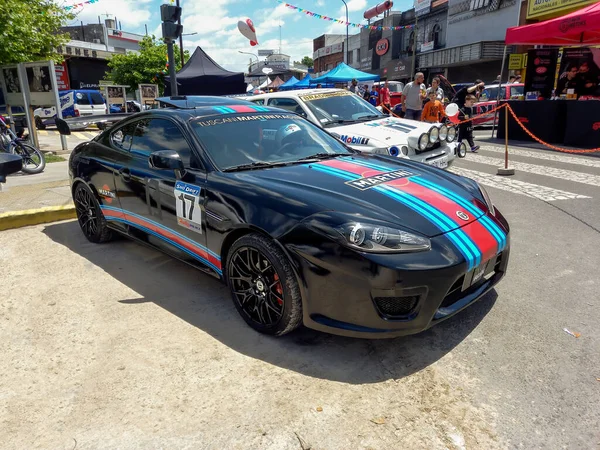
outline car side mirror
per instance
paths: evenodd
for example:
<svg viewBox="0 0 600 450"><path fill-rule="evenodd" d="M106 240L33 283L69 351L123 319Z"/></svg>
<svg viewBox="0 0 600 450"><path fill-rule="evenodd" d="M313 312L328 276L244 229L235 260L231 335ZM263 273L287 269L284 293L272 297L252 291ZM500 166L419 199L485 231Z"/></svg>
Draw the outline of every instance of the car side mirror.
<svg viewBox="0 0 600 450"><path fill-rule="evenodd" d="M179 154L172 150L159 150L161 151L156 151L150 154L149 159L149 165L151 168L163 170L173 170L182 174L185 172L184 165Z"/></svg>
<svg viewBox="0 0 600 450"><path fill-rule="evenodd" d="M55 120L55 124L57 128L57 129L61 135L70 135L71 131L69 126L67 122L66 123L63 119L59 119L58 116Z"/></svg>

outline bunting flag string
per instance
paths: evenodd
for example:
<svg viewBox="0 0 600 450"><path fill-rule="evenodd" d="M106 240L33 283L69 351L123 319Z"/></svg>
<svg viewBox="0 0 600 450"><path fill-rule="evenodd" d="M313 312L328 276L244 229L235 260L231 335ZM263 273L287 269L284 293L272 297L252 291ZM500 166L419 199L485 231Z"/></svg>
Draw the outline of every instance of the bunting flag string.
<svg viewBox="0 0 600 450"><path fill-rule="evenodd" d="M292 5L281 0L277 0L278 3L285 5L285 7L295 10L300 13L306 14L308 16L329 21L338 23L346 26L363 29L376 30L390 30L392 31L404 29L409 29L414 27L414 25L398 26L377 26L354 23L347 22L343 20L337 19L320 14Z"/></svg>
<svg viewBox="0 0 600 450"><path fill-rule="evenodd" d="M100 0L88 0L78 3L72 5L64 6L64 9L68 11L78 9L76 8L81 8L88 4L93 4L98 2Z"/></svg>

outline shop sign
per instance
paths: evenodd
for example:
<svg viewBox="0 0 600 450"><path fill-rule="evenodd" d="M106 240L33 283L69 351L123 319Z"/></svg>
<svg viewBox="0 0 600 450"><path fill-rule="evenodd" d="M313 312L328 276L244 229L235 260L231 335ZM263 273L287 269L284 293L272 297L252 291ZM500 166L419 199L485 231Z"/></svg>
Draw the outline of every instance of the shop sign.
<svg viewBox="0 0 600 450"><path fill-rule="evenodd" d="M523 55L521 54L513 54L509 55L509 64L508 68L511 70L515 70L523 68L522 67Z"/></svg>
<svg viewBox="0 0 600 450"><path fill-rule="evenodd" d="M58 90L70 90L70 84L69 80L67 67L65 62L59 64L55 64L55 70Z"/></svg>
<svg viewBox="0 0 600 450"><path fill-rule="evenodd" d="M399 60L394 60L389 63L386 68L387 70L387 76L395 79L402 78L410 78L411 62L406 59L397 59Z"/></svg>
<svg viewBox="0 0 600 450"><path fill-rule="evenodd" d="M413 4L415 12L415 16L419 17L428 13L429 13L431 6L431 0L414 0L414 4Z"/></svg>
<svg viewBox="0 0 600 450"><path fill-rule="evenodd" d="M376 54L380 56L382 56L386 54L389 48L389 40L387 39L382 39L377 42L376 47Z"/></svg>
<svg viewBox="0 0 600 450"><path fill-rule="evenodd" d="M538 17L551 15L557 17L571 10L578 9L591 4L595 3L595 0L531 0L528 2L527 19L538 18Z"/></svg>
<svg viewBox="0 0 600 450"><path fill-rule="evenodd" d="M86 48L68 46L62 47L62 46L57 48L57 53L64 55L71 56L85 57L97 59L108 59L116 53Z"/></svg>
<svg viewBox="0 0 600 450"><path fill-rule="evenodd" d="M360 68L363 69L371 69L372 67L372 56L368 56L361 59L360 64Z"/></svg>
<svg viewBox="0 0 600 450"><path fill-rule="evenodd" d="M422 53L423 52L432 51L434 48L434 41L431 41L427 42L423 42L420 49Z"/></svg>
<svg viewBox="0 0 600 450"><path fill-rule="evenodd" d="M528 64L526 72L525 88L525 92L539 91L544 98L549 98L554 86L555 74L558 56L558 49L533 49L529 51Z"/></svg>

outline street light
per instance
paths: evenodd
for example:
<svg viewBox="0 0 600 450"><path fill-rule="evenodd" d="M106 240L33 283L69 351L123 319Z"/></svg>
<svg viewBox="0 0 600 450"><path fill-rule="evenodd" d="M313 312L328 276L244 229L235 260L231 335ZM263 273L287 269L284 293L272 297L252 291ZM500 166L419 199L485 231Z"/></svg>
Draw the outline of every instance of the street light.
<svg viewBox="0 0 600 450"><path fill-rule="evenodd" d="M257 63L257 67L258 67L259 59L257 55L257 54L252 53L248 52L240 51L239 50L237 51L241 54L245 54L250 55L256 58ZM260 82L260 75L259 78L259 84Z"/></svg>
<svg viewBox="0 0 600 450"><path fill-rule="evenodd" d="M347 4L345 0L342 0L343 4L344 3L346 11L346 41L345 45L346 49L346 64L350 63L349 62L349 58L348 43L349 45L348 36L348 29L349 25L348 24L349 20L348 13L348 8Z"/></svg>

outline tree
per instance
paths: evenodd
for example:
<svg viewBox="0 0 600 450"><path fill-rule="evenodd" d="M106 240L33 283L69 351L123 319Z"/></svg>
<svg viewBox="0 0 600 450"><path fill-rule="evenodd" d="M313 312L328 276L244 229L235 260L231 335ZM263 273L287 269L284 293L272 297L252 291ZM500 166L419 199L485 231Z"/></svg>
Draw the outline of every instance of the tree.
<svg viewBox="0 0 600 450"><path fill-rule="evenodd" d="M56 52L56 48L68 42L70 38L68 34L60 32L60 28L75 17L73 13L64 9L51 0L0 0L0 64L15 63L52 59L60 63L64 58Z"/></svg>
<svg viewBox="0 0 600 450"><path fill-rule="evenodd" d="M309 68L312 68L314 64L312 57L306 56L302 58L301 63Z"/></svg>
<svg viewBox="0 0 600 450"><path fill-rule="evenodd" d="M145 36L140 43L140 53L115 54L108 62L109 71L105 74L105 80L113 82L120 85L129 85L131 90L137 89L139 84L150 83L158 84L160 93L162 94L164 85L164 77L168 75L167 58L167 46L162 39L158 39L154 36ZM178 46L174 46L175 65L176 71L181 70L181 63L180 52ZM184 53L185 61L189 60L189 53L186 49Z"/></svg>

